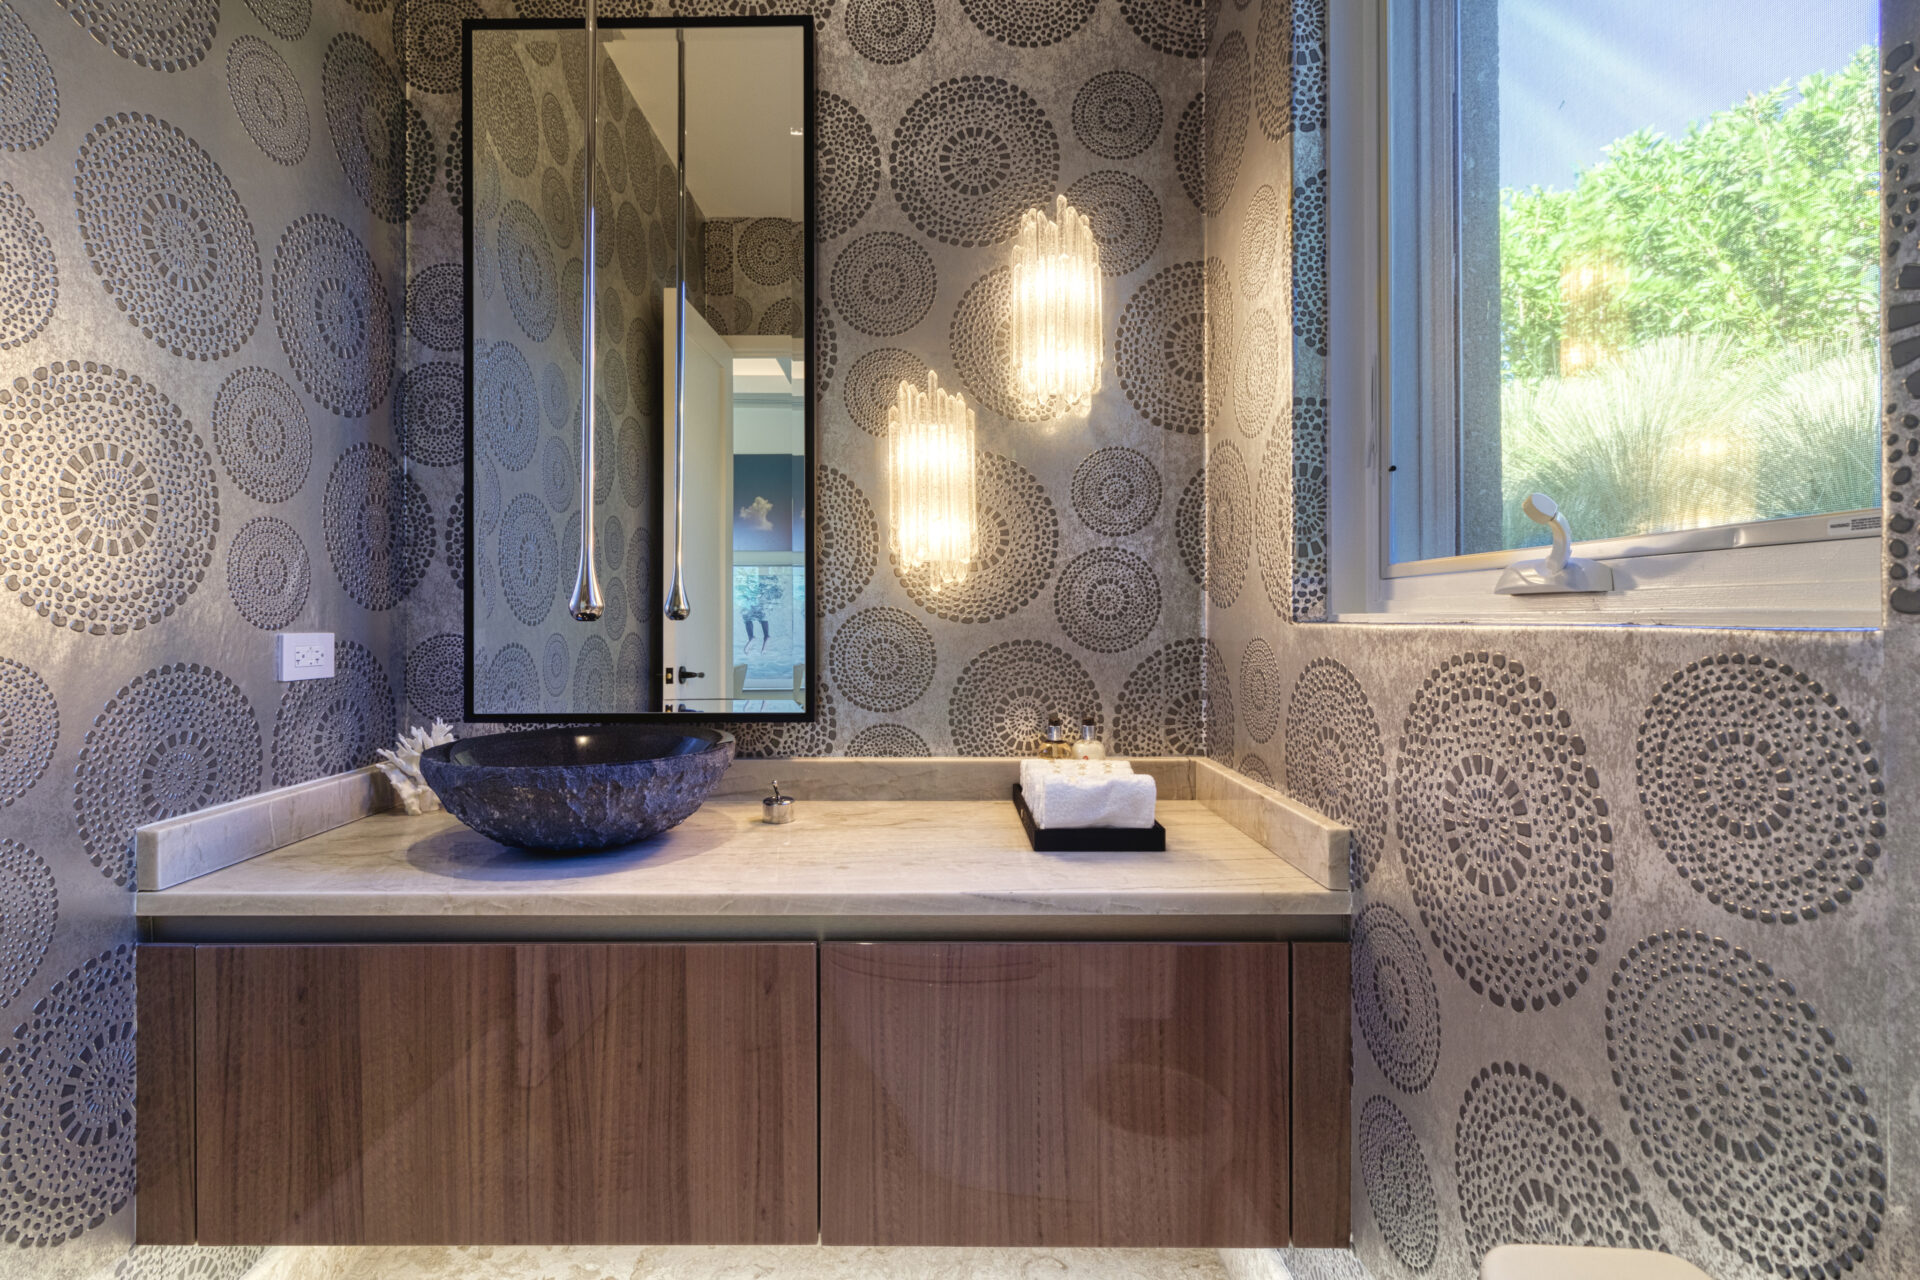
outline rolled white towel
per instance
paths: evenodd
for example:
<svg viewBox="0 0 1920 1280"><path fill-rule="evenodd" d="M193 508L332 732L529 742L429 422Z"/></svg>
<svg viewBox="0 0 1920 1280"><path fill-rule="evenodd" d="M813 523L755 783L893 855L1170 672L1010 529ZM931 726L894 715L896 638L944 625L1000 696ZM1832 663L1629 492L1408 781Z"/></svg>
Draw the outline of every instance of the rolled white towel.
<svg viewBox="0 0 1920 1280"><path fill-rule="evenodd" d="M1150 829L1154 824L1157 787L1151 775L1135 774L1126 760L1023 760L1021 766L1022 793L1038 829L1110 828Z"/></svg>

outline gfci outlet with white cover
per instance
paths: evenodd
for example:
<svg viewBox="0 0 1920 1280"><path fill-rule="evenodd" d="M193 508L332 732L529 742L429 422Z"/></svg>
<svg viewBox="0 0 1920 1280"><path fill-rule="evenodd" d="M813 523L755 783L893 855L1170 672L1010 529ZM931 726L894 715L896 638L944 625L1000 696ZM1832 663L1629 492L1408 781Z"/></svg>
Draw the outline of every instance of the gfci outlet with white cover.
<svg viewBox="0 0 1920 1280"><path fill-rule="evenodd" d="M335 671L335 643L333 633L278 633L275 638L275 679L284 682L334 677Z"/></svg>

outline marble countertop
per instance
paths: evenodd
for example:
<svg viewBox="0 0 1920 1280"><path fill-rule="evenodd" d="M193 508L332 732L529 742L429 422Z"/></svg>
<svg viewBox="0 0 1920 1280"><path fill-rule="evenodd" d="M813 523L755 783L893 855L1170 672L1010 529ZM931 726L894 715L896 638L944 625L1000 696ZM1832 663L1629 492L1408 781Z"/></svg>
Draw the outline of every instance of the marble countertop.
<svg viewBox="0 0 1920 1280"><path fill-rule="evenodd" d="M1036 853L1029 849L1012 805L1005 800L809 800L793 825L766 825L757 799L716 798L674 830L641 845L587 856L535 855L501 846L442 814L417 817L381 812L166 888L138 893L136 911L156 939L225 929L235 940L324 935L410 937L546 935L625 936L1237 936L1343 936L1350 894L1323 886L1197 799L1162 799L1157 812L1168 833L1165 853Z"/></svg>

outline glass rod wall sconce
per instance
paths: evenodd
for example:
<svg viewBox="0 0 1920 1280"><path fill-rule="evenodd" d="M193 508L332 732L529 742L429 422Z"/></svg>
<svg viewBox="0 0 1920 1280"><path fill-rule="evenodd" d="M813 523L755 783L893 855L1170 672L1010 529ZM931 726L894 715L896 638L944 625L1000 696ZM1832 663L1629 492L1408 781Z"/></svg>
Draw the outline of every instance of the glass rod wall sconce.
<svg viewBox="0 0 1920 1280"><path fill-rule="evenodd" d="M1012 260L1010 334L1017 390L1023 399L1055 417L1087 410L1101 383L1104 343L1100 259L1089 218L1058 195L1051 220L1040 208L1026 211L1015 239Z"/></svg>
<svg viewBox="0 0 1920 1280"><path fill-rule="evenodd" d="M904 570L925 572L934 592L964 581L977 551L975 476L975 414L962 397L940 389L936 374L928 372L925 392L903 380L889 414L889 486L891 551Z"/></svg>

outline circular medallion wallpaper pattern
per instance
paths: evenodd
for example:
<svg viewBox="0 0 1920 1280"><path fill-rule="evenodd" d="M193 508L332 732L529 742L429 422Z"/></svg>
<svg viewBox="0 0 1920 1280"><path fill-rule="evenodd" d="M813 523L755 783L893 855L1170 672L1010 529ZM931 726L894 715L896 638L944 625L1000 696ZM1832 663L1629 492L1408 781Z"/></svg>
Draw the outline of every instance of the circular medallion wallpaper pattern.
<svg viewBox="0 0 1920 1280"><path fill-rule="evenodd" d="M1040 748L1049 717L1057 714L1076 725L1086 715L1094 716L1096 735L1104 737L1105 714L1095 682L1078 660L1064 650L1039 640L1006 641L987 648L966 664L951 690L947 720L957 754L977 756L1032 756Z"/></svg>
<svg viewBox="0 0 1920 1280"><path fill-rule="evenodd" d="M726 727L735 734L738 756L748 758L823 756L833 754L839 733L838 710L831 686L823 679L816 691L817 718L811 722L768 723L762 722L738 723Z"/></svg>
<svg viewBox="0 0 1920 1280"><path fill-rule="evenodd" d="M924 739L912 729L898 724L887 723L869 726L858 733L847 744L846 755L850 757L929 757L931 751Z"/></svg>
<svg viewBox="0 0 1920 1280"><path fill-rule="evenodd" d="M564 635L555 632L548 637L543 648L540 663L542 677L549 697L558 698L567 690L570 680L571 653Z"/></svg>
<svg viewBox="0 0 1920 1280"><path fill-rule="evenodd" d="M1176 433L1199 434L1204 430L1208 407L1207 381L1210 369L1219 378L1231 374L1231 353L1221 316L1208 316L1206 303L1210 294L1218 305L1226 290L1209 285L1212 264L1195 261L1172 265L1154 274L1131 295L1120 314L1114 352L1115 373L1132 406L1151 424Z"/></svg>
<svg viewBox="0 0 1920 1280"><path fill-rule="evenodd" d="M1079 31L1094 14L1100 0L961 0L961 6L976 27L999 42L1018 48L1042 48L1059 43Z"/></svg>
<svg viewBox="0 0 1920 1280"><path fill-rule="evenodd" d="M511 342L499 342L476 356L475 392L476 442L484 442L496 460L510 472L521 472L532 462L539 442L540 399L532 369L521 349Z"/></svg>
<svg viewBox="0 0 1920 1280"><path fill-rule="evenodd" d="M214 399L211 430L222 465L244 494L260 503L283 503L303 487L312 461L313 435L307 412L292 388L273 371L257 366L237 369L222 384Z"/></svg>
<svg viewBox="0 0 1920 1280"><path fill-rule="evenodd" d="M1387 772L1383 740L1368 699L1352 673L1336 660L1322 657L1312 660L1296 681L1287 710L1285 741L1288 793L1350 830L1350 873L1356 886L1370 879L1384 854L1388 825Z"/></svg>
<svg viewBox="0 0 1920 1280"><path fill-rule="evenodd" d="M421 718L430 721L437 718L455 724L464 718L465 657L463 636L451 633L441 633L429 637L413 647L405 659L404 695Z"/></svg>
<svg viewBox="0 0 1920 1280"><path fill-rule="evenodd" d="M1254 542L1269 607L1280 618L1293 618L1295 529L1292 439L1278 430L1267 438L1261 460L1254 520Z"/></svg>
<svg viewBox="0 0 1920 1280"><path fill-rule="evenodd" d="M1858 725L1830 692L1790 666L1756 656L1720 654L1691 663L1664 682L1645 713L1636 744L1636 783L1649 828L1668 860L1695 890L1728 912L1766 923L1816 920L1853 901L1874 871L1886 827L1881 768Z"/></svg>
<svg viewBox="0 0 1920 1280"><path fill-rule="evenodd" d="M12 839L0 838L0 1007L10 1003L38 971L52 938L58 918L58 893L53 873L41 856L31 848Z"/></svg>
<svg viewBox="0 0 1920 1280"><path fill-rule="evenodd" d="M1158 623L1162 606L1159 580L1146 560L1122 548L1102 547L1082 553L1067 564L1057 581L1054 596L1055 616L1063 632L1082 647L1097 653L1122 653L1149 638Z"/></svg>
<svg viewBox="0 0 1920 1280"><path fill-rule="evenodd" d="M890 608L870 608L851 615L835 632L828 651L828 668L834 685L849 702L868 711L893 712L916 701L930 687L937 664L934 638L924 625L907 612Z"/></svg>
<svg viewBox="0 0 1920 1280"><path fill-rule="evenodd" d="M0 510L13 512L8 537L0 541L0 585L22 605L57 626L95 635L120 634L160 622L181 606L201 582L210 564L219 511L212 458L178 407L149 382L103 363L57 360L0 388Z"/></svg>
<svg viewBox="0 0 1920 1280"><path fill-rule="evenodd" d="M56 1246L100 1224L126 1206L134 1191L135 1014L133 946L123 944L72 969L43 996L0 1051L0 1133L4 1133L4 1154L0 1156L0 1220L7 1222L9 1241L23 1247Z"/></svg>
<svg viewBox="0 0 1920 1280"><path fill-rule="evenodd" d="M394 693L383 666L370 649L343 637L336 644L336 674L332 679L303 681L287 685L280 701L273 736L273 785L282 786L353 770L374 760L377 749L391 745L396 737Z"/></svg>
<svg viewBox="0 0 1920 1280"><path fill-rule="evenodd" d="M401 378L394 426L407 459L426 466L455 466L465 457L466 427L464 414L465 378L463 366L453 361L426 361L414 364Z"/></svg>
<svg viewBox="0 0 1920 1280"><path fill-rule="evenodd" d="M1278 656L1265 637L1255 636L1248 644L1241 661L1238 687L1238 705L1247 734L1257 743L1268 743L1278 727L1283 707L1284 694Z"/></svg>
<svg viewBox="0 0 1920 1280"><path fill-rule="evenodd" d="M540 500L531 494L519 494L507 506L499 534L500 577L503 593L511 611L518 620L529 627L541 625L552 610L554 597L559 588L561 553L552 522Z"/></svg>
<svg viewBox="0 0 1920 1280"><path fill-rule="evenodd" d="M1100 253L1101 273L1112 278L1129 274L1146 263L1160 243L1163 214L1149 184L1134 176L1114 169L1092 172L1073 183L1066 192L1070 203L1089 218L1092 233Z"/></svg>
<svg viewBox="0 0 1920 1280"><path fill-rule="evenodd" d="M895 348L878 348L862 355L850 365L842 393L849 416L853 422L869 434L884 440L888 434L888 413L895 404L899 385L906 381L923 391L925 387L926 366L911 352Z"/></svg>
<svg viewBox="0 0 1920 1280"><path fill-rule="evenodd" d="M1282 241L1287 229L1284 225L1285 209L1272 186L1264 184L1254 190L1242 218L1238 259L1243 296L1250 301L1259 297L1270 284L1278 283L1284 288L1290 283L1283 277L1276 278L1275 268L1281 257Z"/></svg>
<svg viewBox="0 0 1920 1280"><path fill-rule="evenodd" d="M1193 475L1182 491L1175 510L1175 540L1182 562L1194 582L1204 586L1206 581L1208 545L1206 506L1208 476L1204 466Z"/></svg>
<svg viewBox="0 0 1920 1280"><path fill-rule="evenodd" d="M875 571L879 548L879 527L870 503L851 478L832 466L820 465L816 478L816 593L823 611L836 614L850 606L867 586Z"/></svg>
<svg viewBox="0 0 1920 1280"><path fill-rule="evenodd" d="M48 685L34 670L10 658L0 657L0 810L21 797L41 779L52 759L59 734L58 702Z"/></svg>
<svg viewBox="0 0 1920 1280"><path fill-rule="evenodd" d="M1598 772L1586 761L1587 745L1553 691L1505 655L1480 651L1449 658L1430 673L1414 696L1402 729L1393 792L1399 846L1420 918L1445 961L1471 989L1499 1008L1535 1012L1576 996L1592 974L1613 908L1612 830Z"/></svg>
<svg viewBox="0 0 1920 1280"><path fill-rule="evenodd" d="M389 610L410 594L425 574L435 547L434 520L423 490L392 454L379 444L363 443L350 447L335 463L326 485L323 520L329 557L342 588L366 609Z"/></svg>
<svg viewBox="0 0 1920 1280"><path fill-rule="evenodd" d="M874 231L853 241L836 257L828 287L838 313L854 328L870 336L887 337L912 329L928 314L935 296L936 274L931 254L912 238L896 232Z"/></svg>
<svg viewBox="0 0 1920 1280"><path fill-rule="evenodd" d="M1210 449L1206 484L1207 508L1207 545L1206 584L1209 598L1216 608L1226 609L1235 602L1243 585L1253 536L1254 515L1247 468L1241 452L1231 441L1217 440Z"/></svg>
<svg viewBox="0 0 1920 1280"><path fill-rule="evenodd" d="M165 72L179 72L198 65L211 49L218 20L219 0L57 0L70 16L102 45L142 67Z"/></svg>
<svg viewBox="0 0 1920 1280"><path fill-rule="evenodd" d="M272 46L256 37L242 34L231 45L226 65L229 97L243 127L261 151L278 164L295 166L305 158L311 138L311 123L308 108L297 75Z"/></svg>
<svg viewBox="0 0 1920 1280"><path fill-rule="evenodd" d="M914 101L894 130L887 165L891 189L902 212L924 235L939 242L965 248L1001 243L1013 236L1026 209L1049 205L1058 189L1060 156L1056 131L1037 101L1020 87L994 76L965 75L941 82Z"/></svg>
<svg viewBox="0 0 1920 1280"><path fill-rule="evenodd" d="M409 332L422 345L439 352L459 352L464 346L464 274L460 263L450 262L428 266L416 272L408 282L405 304L405 317Z"/></svg>
<svg viewBox="0 0 1920 1280"><path fill-rule="evenodd" d="M50 241L32 209L8 182L0 181L0 278L0 352L19 347L41 335L52 318L58 298L58 269Z"/></svg>
<svg viewBox="0 0 1920 1280"><path fill-rule="evenodd" d="M511 39L483 38L475 39L472 90L476 128L492 145L502 164L516 177L524 178L532 174L539 158L540 125L531 83ZM483 214L492 212L484 198L479 205Z"/></svg>
<svg viewBox="0 0 1920 1280"><path fill-rule="evenodd" d="M1885 1136L1845 1047L1795 987L1746 950L1696 930L1657 933L1631 945L1612 976L1605 1007L1607 1053L1619 1099L1654 1173L1704 1230L1751 1268L1781 1276L1838 1274L1859 1264L1874 1245L1886 1210Z"/></svg>
<svg viewBox="0 0 1920 1280"><path fill-rule="evenodd" d="M283 235L276 251L273 280L273 308L281 343L296 376L319 406L340 417L362 418L385 402L395 371L395 318L383 276L357 236L340 221L322 214L309 214L295 221Z"/></svg>
<svg viewBox="0 0 1920 1280"><path fill-rule="evenodd" d="M1226 666L1213 640L1186 639L1166 645L1141 662L1127 678L1116 705L1113 749L1123 756L1191 755L1210 757L1231 767L1234 757L1234 712Z"/></svg>
<svg viewBox="0 0 1920 1280"><path fill-rule="evenodd" d="M1375 902L1365 907L1353 921L1351 973L1353 1016L1374 1061L1389 1082L1406 1093L1419 1093L1429 1086L1440 1059L1441 1029L1438 993L1417 933L1406 919L1385 903Z"/></svg>
<svg viewBox="0 0 1920 1280"><path fill-rule="evenodd" d="M261 736L252 706L240 688L223 673L196 663L167 665L146 671L110 698L87 734L75 769L73 813L77 831L92 863L115 885L131 888L135 869L135 827L248 795L259 788L262 762Z"/></svg>
<svg viewBox="0 0 1920 1280"><path fill-rule="evenodd" d="M1291 132L1294 58L1293 24L1295 16L1293 0L1261 0L1253 53L1255 109L1261 129L1268 139L1278 141Z"/></svg>
<svg viewBox="0 0 1920 1280"><path fill-rule="evenodd" d="M908 61L926 48L934 32L936 23L935 0L847 0L846 23L849 42L863 58L882 65L896 65Z"/></svg>
<svg viewBox="0 0 1920 1280"><path fill-rule="evenodd" d="M1421 1273L1432 1267L1437 1253L1439 1227L1436 1192L1428 1162L1410 1122L1390 1099L1376 1094L1361 1107L1356 1130L1356 1157L1370 1210L1382 1237L1399 1261L1410 1270Z"/></svg>
<svg viewBox="0 0 1920 1280"><path fill-rule="evenodd" d="M490 659L482 661L476 654L476 666L480 671L475 710L481 714L521 714L538 710L541 705L541 679L532 656L525 647L517 643L509 643Z"/></svg>
<svg viewBox="0 0 1920 1280"><path fill-rule="evenodd" d="M439 150L421 112L406 95L399 78L372 44L352 33L341 33L328 46L322 72L322 99L335 151L347 179L371 212L386 222L403 222L414 216L432 190Z"/></svg>
<svg viewBox="0 0 1920 1280"><path fill-rule="evenodd" d="M1551 1245L1664 1251L1657 1214L1646 1202L1641 1185L1596 1117L1559 1083L1525 1065L1502 1062L1481 1069L1467 1087L1456 1126L1456 1173L1470 1258L1480 1259L1496 1245L1520 1241Z"/></svg>
<svg viewBox="0 0 1920 1280"><path fill-rule="evenodd" d="M239 614L253 626L266 630L279 630L296 620L306 603L312 582L309 555L295 527L271 516L259 516L245 523L236 534L227 551L227 580L229 593Z"/></svg>
<svg viewBox="0 0 1920 1280"><path fill-rule="evenodd" d="M1126 159L1140 154L1154 143L1162 126L1163 106L1153 83L1130 71L1114 70L1097 74L1087 81L1075 96L1071 116L1075 136L1089 151L1108 159Z"/></svg>
<svg viewBox="0 0 1920 1280"><path fill-rule="evenodd" d="M30 151L44 144L52 135L59 113L57 81L42 45L11 5L0 2L0 152Z"/></svg>
<svg viewBox="0 0 1920 1280"><path fill-rule="evenodd" d="M1071 484L1071 503L1080 519L1094 532L1117 537L1135 533L1153 521L1161 505L1163 484L1151 460L1138 450L1113 445L1095 451L1076 467Z"/></svg>
<svg viewBox="0 0 1920 1280"><path fill-rule="evenodd" d="M392 40L396 56L408 84L428 93L456 93L461 87L462 65L462 23L487 16L475 0L395 0L392 19Z"/></svg>
<svg viewBox="0 0 1920 1280"><path fill-rule="evenodd" d="M74 178L80 233L90 262L102 286L133 327L171 353L192 360L219 360L237 351L255 330L261 310L262 268L252 224L232 184L206 151L177 127L154 116L121 112L92 127L79 147Z"/></svg>

